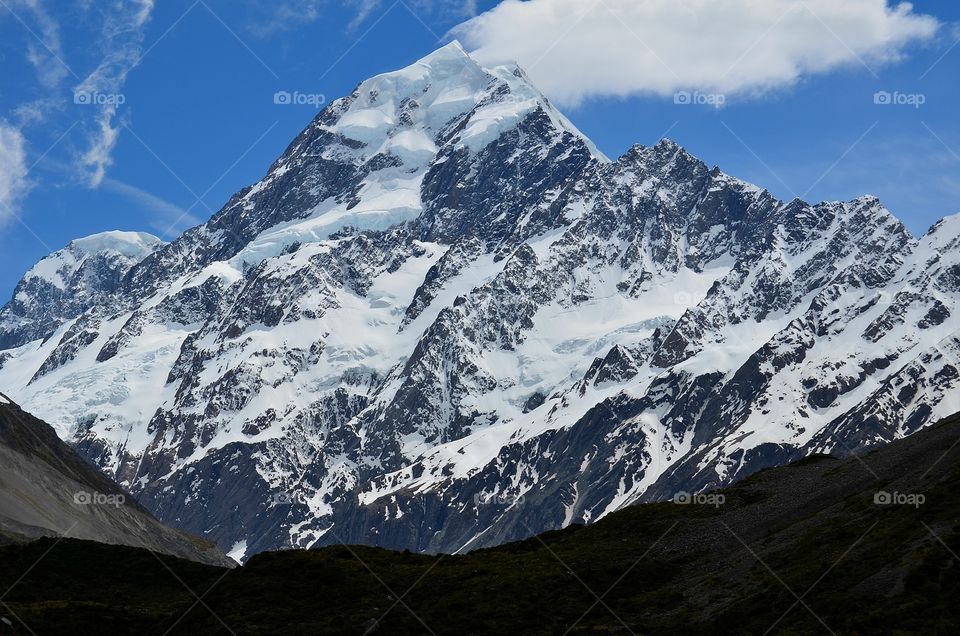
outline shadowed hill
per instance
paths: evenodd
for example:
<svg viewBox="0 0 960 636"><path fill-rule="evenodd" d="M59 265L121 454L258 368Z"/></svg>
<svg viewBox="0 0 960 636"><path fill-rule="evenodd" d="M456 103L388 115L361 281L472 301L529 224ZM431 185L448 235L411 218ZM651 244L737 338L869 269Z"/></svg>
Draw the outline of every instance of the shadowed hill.
<svg viewBox="0 0 960 636"><path fill-rule="evenodd" d="M16 543L47 536L95 540L106 543L137 546L210 564L227 566L232 563L215 544L161 524L130 496L61 441L50 426L29 414L0 394L0 543Z"/></svg>
<svg viewBox="0 0 960 636"><path fill-rule="evenodd" d="M14 614L37 633L55 633L69 626L149 633L262 634L549 634L622 633L863 634L958 633L960 612L954 601L960 593L960 417L955 416L927 430L863 456L842 460L817 455L788 466L762 471L728 489L697 497L677 497L693 502L640 505L617 512L588 527L574 526L519 542L457 556L431 556L347 546L256 555L244 567L228 571L172 559L161 561L144 551L71 541L42 540L28 545L0 549L0 585L5 589L39 558L40 562L2 599L11 622Z"/></svg>

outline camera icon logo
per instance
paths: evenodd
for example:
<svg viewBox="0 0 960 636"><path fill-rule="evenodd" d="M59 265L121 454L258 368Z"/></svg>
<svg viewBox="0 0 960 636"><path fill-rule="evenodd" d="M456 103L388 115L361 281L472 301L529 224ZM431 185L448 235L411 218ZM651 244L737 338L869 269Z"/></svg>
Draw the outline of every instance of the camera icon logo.
<svg viewBox="0 0 960 636"><path fill-rule="evenodd" d="M874 94L874 103L880 105L884 105L892 103L892 94L887 91L879 91Z"/></svg>

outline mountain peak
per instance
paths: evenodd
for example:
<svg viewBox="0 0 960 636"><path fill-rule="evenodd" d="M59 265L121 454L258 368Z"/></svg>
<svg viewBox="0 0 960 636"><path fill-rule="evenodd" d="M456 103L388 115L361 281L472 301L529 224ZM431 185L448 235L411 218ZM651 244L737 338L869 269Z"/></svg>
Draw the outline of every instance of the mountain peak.
<svg viewBox="0 0 960 636"><path fill-rule="evenodd" d="M662 156L675 153L679 151L688 154L684 148L676 142L668 138L661 138L657 143L652 146L647 146L640 143L633 144L623 155L624 158L631 157L651 155Z"/></svg>
<svg viewBox="0 0 960 636"><path fill-rule="evenodd" d="M47 337L65 322L77 316L116 291L120 281L130 268L166 244L161 239L144 232L108 231L73 240L65 247L43 258L28 271L17 285L13 299L0 310L0 348L20 345L34 339Z"/></svg>
<svg viewBox="0 0 960 636"><path fill-rule="evenodd" d="M690 166L695 166L699 169L707 170L706 165L703 161L687 152L679 143L667 138L663 138L652 146L646 146L642 144L635 144L618 159L618 163L630 169L645 171L653 170L658 171L677 165Z"/></svg>
<svg viewBox="0 0 960 636"><path fill-rule="evenodd" d="M392 84L396 89L408 89L419 90L434 82L446 82L460 85L465 84L474 85L481 79L489 80L489 76L483 67L470 56L458 41L454 40L424 56L415 62L405 67L377 75L362 83L360 89L362 94L364 88L368 86L374 88Z"/></svg>
<svg viewBox="0 0 960 636"><path fill-rule="evenodd" d="M161 239L148 233L131 231L106 231L71 241L68 247L78 250L86 254L92 254L107 251L116 252L129 257L144 257L164 243Z"/></svg>
<svg viewBox="0 0 960 636"><path fill-rule="evenodd" d="M455 143L474 151L479 150L538 110L545 112L556 129L569 132L583 140L597 159L607 159L573 124L555 109L518 66L512 65L485 68L472 58L458 41L454 40L403 68L375 76L362 82L348 99L335 107L335 115L321 125L324 129L363 144L373 150L399 155L406 164L422 166L433 159L437 150L438 136L450 123L467 116Z"/></svg>
<svg viewBox="0 0 960 636"><path fill-rule="evenodd" d="M957 245L960 241L960 213L941 219L931 226L923 236L923 239L932 245L938 246Z"/></svg>
<svg viewBox="0 0 960 636"><path fill-rule="evenodd" d="M61 289L65 284L63 280L64 272L73 272L78 268L90 257L101 255L109 257L121 256L126 263L131 264L143 259L165 244L161 239L145 232L117 231L108 231L73 240L65 247L49 255L40 261L26 274L26 278L35 277L47 279Z"/></svg>
<svg viewBox="0 0 960 636"><path fill-rule="evenodd" d="M468 60L476 65L476 63L470 56L458 40L455 39L421 58L417 63L420 64L430 64L438 61L447 60Z"/></svg>
<svg viewBox="0 0 960 636"><path fill-rule="evenodd" d="M682 149L681 145L669 138L664 137L659 140L655 146L655 148L661 151L674 151Z"/></svg>
<svg viewBox="0 0 960 636"><path fill-rule="evenodd" d="M421 128L430 138L452 119L472 110L483 97L493 77L469 56L458 42L452 42L404 68L380 74L363 81L357 88L329 130L365 144L381 144L402 128ZM416 145L427 149L433 144L432 139L418 139Z"/></svg>

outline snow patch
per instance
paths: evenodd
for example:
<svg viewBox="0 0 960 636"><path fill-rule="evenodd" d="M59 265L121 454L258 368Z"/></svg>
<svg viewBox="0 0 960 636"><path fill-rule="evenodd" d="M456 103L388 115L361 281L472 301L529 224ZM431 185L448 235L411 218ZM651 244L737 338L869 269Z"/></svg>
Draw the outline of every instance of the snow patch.
<svg viewBox="0 0 960 636"><path fill-rule="evenodd" d="M227 552L227 556L238 563L243 564L245 559L248 546L247 540L242 540L235 543L231 549Z"/></svg>

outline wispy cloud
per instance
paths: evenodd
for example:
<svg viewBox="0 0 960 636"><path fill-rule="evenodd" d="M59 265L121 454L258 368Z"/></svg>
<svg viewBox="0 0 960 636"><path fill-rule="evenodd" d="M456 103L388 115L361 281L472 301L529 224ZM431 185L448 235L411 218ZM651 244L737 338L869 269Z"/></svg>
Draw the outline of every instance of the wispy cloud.
<svg viewBox="0 0 960 636"><path fill-rule="evenodd" d="M355 2L356 6L356 14L348 26L348 30L354 30L362 24L380 4L380 0L358 0Z"/></svg>
<svg viewBox="0 0 960 636"><path fill-rule="evenodd" d="M25 195L29 188L27 178L28 168L26 162L26 143L23 135L19 130L0 119L0 223L7 221L15 211L20 199Z"/></svg>
<svg viewBox="0 0 960 636"><path fill-rule="evenodd" d="M10 11L25 11L38 28L31 33L35 38L27 42L26 58L35 69L41 82L45 87L53 89L59 87L70 72L64 61L64 56L61 43L59 24L48 14L42 0L8 0Z"/></svg>
<svg viewBox="0 0 960 636"><path fill-rule="evenodd" d="M64 102L57 94L65 80L71 71L64 60L65 56L62 45L59 24L50 16L42 0L5 0L2 12L8 14L14 22L23 27L22 31L24 39L24 58L34 70L39 86L46 95L15 107L11 111L8 124L19 129L44 122L52 111L60 110Z"/></svg>
<svg viewBox="0 0 960 636"><path fill-rule="evenodd" d="M247 28L255 37L264 38L283 32L289 31L314 22L321 17L321 8L329 2L325 0L281 0L265 4L258 0L253 0L252 5L257 17Z"/></svg>
<svg viewBox="0 0 960 636"><path fill-rule="evenodd" d="M291 31L318 21L330 9L340 6L351 10L354 14L347 26L348 32L356 29L366 22L380 10L385 11L396 3L392 0L272 0L268 2L261 0L251 0L254 9L262 15L247 28L255 37L266 38L282 32ZM474 16L477 12L477 0L403 0L411 10L433 16L445 15L458 20Z"/></svg>
<svg viewBox="0 0 960 636"><path fill-rule="evenodd" d="M201 219L185 209L131 184L107 177L102 180L101 184L104 189L117 193L131 201L136 206L130 211L135 215L144 217L148 225L162 238L169 239L178 236L183 230L201 223Z"/></svg>
<svg viewBox="0 0 960 636"><path fill-rule="evenodd" d="M144 34L144 27L149 20L154 6L154 0L136 0L131 2L111 3L110 10L105 13L102 31L102 58L98 66L74 88L75 101L81 106L95 109L97 114L92 125L87 127L89 141L87 150L81 155L80 160L90 185L95 188L103 181L108 167L112 162L112 153L119 137L119 126L115 125L116 112L124 100L122 92L127 76L137 63L140 57Z"/></svg>
<svg viewBox="0 0 960 636"><path fill-rule="evenodd" d="M690 0L682 3L675 0L505 0L494 8L453 30L483 63L518 61L542 90L559 102L572 106L591 96L625 96L640 93L667 95L683 90L699 90L725 94L755 94L790 85L807 76L827 72L843 66L862 67L873 73L872 66L898 60L908 44L933 38L940 24L936 18L916 13L909 3L890 5L884 0L723 0Z"/></svg>
<svg viewBox="0 0 960 636"><path fill-rule="evenodd" d="M23 128L37 124L43 123L52 112L62 110L64 104L61 98L54 96L50 96L23 103L13 109L12 114L12 120L19 128Z"/></svg>

